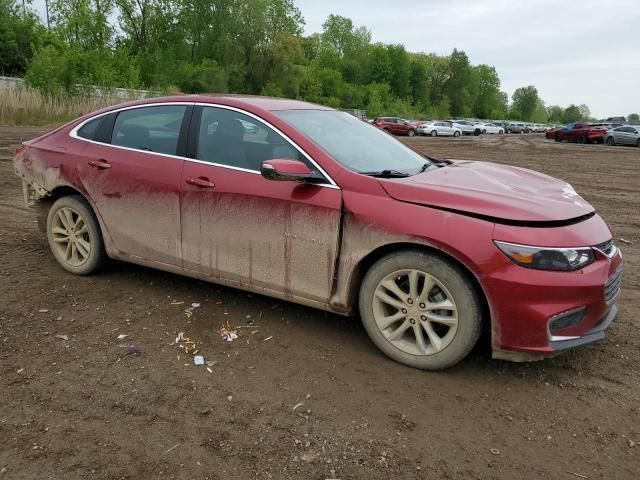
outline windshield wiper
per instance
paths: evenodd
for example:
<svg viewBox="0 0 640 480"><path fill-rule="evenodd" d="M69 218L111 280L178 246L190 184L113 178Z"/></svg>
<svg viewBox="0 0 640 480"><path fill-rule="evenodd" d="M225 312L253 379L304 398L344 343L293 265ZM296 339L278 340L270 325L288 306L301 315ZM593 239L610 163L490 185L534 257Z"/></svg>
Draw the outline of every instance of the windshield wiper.
<svg viewBox="0 0 640 480"><path fill-rule="evenodd" d="M395 170L386 169L384 170L378 171L364 172L360 172L361 174L369 176L385 178L402 178L410 176L410 174L403 172Z"/></svg>
<svg viewBox="0 0 640 480"><path fill-rule="evenodd" d="M418 172L416 173L422 173L426 171L429 167L433 165L434 164L430 161L426 161L420 168Z"/></svg>

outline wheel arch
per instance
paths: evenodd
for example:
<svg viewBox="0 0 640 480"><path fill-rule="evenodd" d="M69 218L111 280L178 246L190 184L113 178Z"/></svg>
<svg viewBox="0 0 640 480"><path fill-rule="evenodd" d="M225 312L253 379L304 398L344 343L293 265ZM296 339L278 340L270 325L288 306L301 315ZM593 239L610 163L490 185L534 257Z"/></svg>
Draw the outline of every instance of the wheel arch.
<svg viewBox="0 0 640 480"><path fill-rule="evenodd" d="M46 228L47 216L50 209L54 202L60 198L67 196L76 195L81 196L87 203L95 214L95 210L90 202L85 195L75 188L67 185L56 186L48 195L40 198L35 203L35 207L37 214L38 229L43 233L46 233Z"/></svg>
<svg viewBox="0 0 640 480"><path fill-rule="evenodd" d="M386 256L393 253L411 250L428 253L450 262L456 266L470 282L478 296L482 306L482 327L483 335L491 333L492 316L488 297L475 273L470 269L460 260L449 253L431 246L419 243L405 242L394 242L377 247L362 258L354 268L354 270L349 287L348 300L349 310L353 313L357 313L359 291L366 274L377 261Z"/></svg>

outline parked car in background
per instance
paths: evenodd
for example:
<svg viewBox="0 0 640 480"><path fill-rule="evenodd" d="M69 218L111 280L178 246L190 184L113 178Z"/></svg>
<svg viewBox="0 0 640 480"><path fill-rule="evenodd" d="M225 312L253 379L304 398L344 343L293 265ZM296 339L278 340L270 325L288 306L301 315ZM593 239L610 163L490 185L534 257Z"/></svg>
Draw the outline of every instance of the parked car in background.
<svg viewBox="0 0 640 480"><path fill-rule="evenodd" d="M605 127L599 126L594 126L590 124L582 123L572 123L557 131L554 138L558 142L564 141L575 142L582 144L587 143L603 143L607 130Z"/></svg>
<svg viewBox="0 0 640 480"><path fill-rule="evenodd" d="M640 148L640 126L624 125L608 130L604 138L604 142L608 145L634 145Z"/></svg>
<svg viewBox="0 0 640 480"><path fill-rule="evenodd" d="M548 139L555 139L557 132L558 132L564 128L564 126L558 126L560 127L555 127L548 129L545 133L545 137Z"/></svg>
<svg viewBox="0 0 640 480"><path fill-rule="evenodd" d="M524 124L525 123L520 123L512 122L514 123L510 123L507 129L507 133L527 133L527 129Z"/></svg>
<svg viewBox="0 0 640 480"><path fill-rule="evenodd" d="M543 124L534 124L534 132L537 133L542 133L546 132L547 128L547 126Z"/></svg>
<svg viewBox="0 0 640 480"><path fill-rule="evenodd" d="M504 128L494 123L478 123L480 124L476 124L476 127L480 128L482 134L504 134Z"/></svg>
<svg viewBox="0 0 640 480"><path fill-rule="evenodd" d="M379 117L374 120L373 124L382 130L395 135L403 135L414 136L416 133L416 126L412 123L398 117Z"/></svg>
<svg viewBox="0 0 640 480"><path fill-rule="evenodd" d="M262 97L189 95L147 99L115 106L84 116L24 144L14 153L14 171L22 179L25 203L32 207L57 263L71 274L92 275L109 258L131 262L345 315L359 315L373 343L392 359L415 368L443 369L465 358L486 330L496 358L516 360L539 359L603 339L617 312L615 303L621 287L622 260L606 222L568 183L534 171L483 161L436 160L419 153L350 114L299 101ZM89 287L89 282L69 282L66 291L72 296L74 284ZM259 134L247 134L244 121L254 125ZM111 275L90 282L110 281Z"/></svg>
<svg viewBox="0 0 640 480"><path fill-rule="evenodd" d="M433 136L452 136L457 137L462 135L462 130L456 125L449 121L433 121L435 122L426 123L418 127L417 133L420 135Z"/></svg>
<svg viewBox="0 0 640 480"><path fill-rule="evenodd" d="M459 128L464 135L480 135L482 132L480 128L475 125L475 123L469 121L463 120L449 120L455 127Z"/></svg>

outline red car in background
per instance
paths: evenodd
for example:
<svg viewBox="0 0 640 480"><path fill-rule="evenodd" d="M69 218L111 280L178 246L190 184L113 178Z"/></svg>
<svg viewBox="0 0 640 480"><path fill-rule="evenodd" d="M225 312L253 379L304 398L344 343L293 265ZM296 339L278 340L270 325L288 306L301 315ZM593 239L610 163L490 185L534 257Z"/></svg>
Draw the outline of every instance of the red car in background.
<svg viewBox="0 0 640 480"><path fill-rule="evenodd" d="M559 142L564 141L576 142L581 144L588 143L603 143L607 130L607 128L603 126L595 126L590 124L580 123L576 123L572 124L569 124L555 133L554 139Z"/></svg>
<svg viewBox="0 0 640 480"><path fill-rule="evenodd" d="M26 205L33 206L54 258L65 270L82 276L96 272L108 258L144 265L346 315L359 315L372 341L392 359L420 369L443 369L460 361L471 351L485 328L490 331L494 357L513 360L537 359L600 340L615 317L622 272L621 257L605 222L567 183L534 171L487 162L431 159L350 114L299 101L243 96L176 96L131 102L92 113L22 145L14 157L15 172L22 180Z"/></svg>
<svg viewBox="0 0 640 480"><path fill-rule="evenodd" d="M418 126L401 118L395 117L379 117L374 119L373 123L377 128L396 135L403 135L414 136Z"/></svg>

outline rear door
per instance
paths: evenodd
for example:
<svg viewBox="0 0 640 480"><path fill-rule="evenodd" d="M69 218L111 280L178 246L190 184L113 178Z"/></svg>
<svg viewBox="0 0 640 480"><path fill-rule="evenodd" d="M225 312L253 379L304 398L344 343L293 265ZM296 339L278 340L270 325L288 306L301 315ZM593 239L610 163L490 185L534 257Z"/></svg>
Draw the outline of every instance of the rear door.
<svg viewBox="0 0 640 480"><path fill-rule="evenodd" d="M341 190L328 179L325 185L313 185L284 181L270 181L260 175L262 161L277 158L290 158L302 161L312 169L322 174L312 161L280 133L255 117L234 109L217 106L196 107L190 132L188 156L182 176L181 208L184 267L236 285L262 289L269 293L327 302L331 293L337 250L341 211Z"/></svg>
<svg viewBox="0 0 640 480"><path fill-rule="evenodd" d="M80 177L103 222L113 243L111 249L119 256L139 258L172 265L181 265L180 216L179 199L184 150L187 144L180 141L180 131L185 129L192 107L186 104L167 104L129 108L109 115L83 153L84 158L79 165Z"/></svg>

